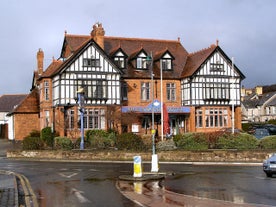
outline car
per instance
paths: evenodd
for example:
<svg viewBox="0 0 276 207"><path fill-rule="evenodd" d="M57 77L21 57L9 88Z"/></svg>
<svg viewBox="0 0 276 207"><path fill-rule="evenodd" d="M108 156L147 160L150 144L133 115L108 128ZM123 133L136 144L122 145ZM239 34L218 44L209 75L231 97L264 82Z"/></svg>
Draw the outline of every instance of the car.
<svg viewBox="0 0 276 207"><path fill-rule="evenodd" d="M249 133L254 135L257 139L260 139L266 136L276 135L276 125L270 124L266 124L262 125L256 125L252 127L249 131Z"/></svg>
<svg viewBox="0 0 276 207"><path fill-rule="evenodd" d="M271 156L266 160L263 162L263 171L266 173L267 177L272 177L274 173L275 175L276 173L276 153L273 153L275 154L271 154L273 155Z"/></svg>
<svg viewBox="0 0 276 207"><path fill-rule="evenodd" d="M255 128L254 131L253 135L258 139L260 139L266 136L270 136L269 130L267 128L263 128L259 127L257 128Z"/></svg>

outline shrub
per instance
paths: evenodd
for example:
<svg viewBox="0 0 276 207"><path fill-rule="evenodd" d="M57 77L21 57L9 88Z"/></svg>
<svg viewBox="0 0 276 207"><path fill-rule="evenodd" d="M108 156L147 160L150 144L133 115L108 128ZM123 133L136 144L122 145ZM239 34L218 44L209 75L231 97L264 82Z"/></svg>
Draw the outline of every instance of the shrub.
<svg viewBox="0 0 276 207"><path fill-rule="evenodd" d="M29 137L40 137L40 133L41 135L40 131L36 130L34 130L30 132Z"/></svg>
<svg viewBox="0 0 276 207"><path fill-rule="evenodd" d="M208 142L204 134L202 133L184 133L181 138L179 137L177 137L176 141L177 139L176 145L179 149L190 150L204 150L208 149Z"/></svg>
<svg viewBox="0 0 276 207"><path fill-rule="evenodd" d="M183 134L178 134L173 136L173 141L175 142L176 146L178 142L181 138L182 140Z"/></svg>
<svg viewBox="0 0 276 207"><path fill-rule="evenodd" d="M141 151L146 149L146 148L143 142L141 137L133 133L124 133L120 135L119 134L116 140L116 147L120 150L128 150Z"/></svg>
<svg viewBox="0 0 276 207"><path fill-rule="evenodd" d="M73 142L73 148L76 149L80 149L81 138L78 138L75 142L74 144ZM84 149L86 149L90 148L90 144L84 137Z"/></svg>
<svg viewBox="0 0 276 207"><path fill-rule="evenodd" d="M259 140L259 148L264 149L276 149L276 135L272 135L274 136L268 136L263 138Z"/></svg>
<svg viewBox="0 0 276 207"><path fill-rule="evenodd" d="M23 150L40 150L44 148L44 144L43 140L39 137L27 137L23 139Z"/></svg>
<svg viewBox="0 0 276 207"><path fill-rule="evenodd" d="M51 127L46 127L42 129L41 132L41 137L44 142L45 142L48 147L53 147L54 141L54 134L52 132Z"/></svg>
<svg viewBox="0 0 276 207"><path fill-rule="evenodd" d="M218 149L234 149L243 150L252 149L256 149L258 145L258 140L253 136L249 134L245 133L240 133L234 134L228 133L230 134L224 134L223 136L219 137L216 145Z"/></svg>
<svg viewBox="0 0 276 207"><path fill-rule="evenodd" d="M71 150L73 148L73 144L71 140L69 138L63 137L55 137L54 139L54 143L55 149L67 150Z"/></svg>
<svg viewBox="0 0 276 207"><path fill-rule="evenodd" d="M100 149L112 147L114 146L115 142L116 135L114 131L106 132L108 131L100 130L90 130L86 132L87 142L89 142L91 148L100 148Z"/></svg>
<svg viewBox="0 0 276 207"><path fill-rule="evenodd" d="M175 142L171 139L168 140L160 142L159 141L156 145L156 150L163 151L175 150L176 148Z"/></svg>

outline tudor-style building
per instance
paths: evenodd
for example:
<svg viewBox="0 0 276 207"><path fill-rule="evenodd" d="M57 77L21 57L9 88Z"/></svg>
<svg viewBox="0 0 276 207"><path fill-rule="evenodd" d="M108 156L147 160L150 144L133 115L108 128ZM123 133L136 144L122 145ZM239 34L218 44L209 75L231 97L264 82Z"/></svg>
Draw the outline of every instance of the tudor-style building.
<svg viewBox="0 0 276 207"><path fill-rule="evenodd" d="M241 129L241 99L240 101L241 82L245 77L218 45L218 41L216 45L211 45L210 47L195 53L189 54L188 59L181 77L181 85L182 99L181 104L190 107L192 112L190 118L193 123L191 131L202 132L213 131L222 128L232 127L232 115L234 115L234 122L235 128ZM231 112L233 108L235 112Z"/></svg>
<svg viewBox="0 0 276 207"><path fill-rule="evenodd" d="M245 77L218 45L212 45L208 48L189 54L181 44L180 40L166 40L114 37L105 36L105 32L101 24L95 24L90 35L75 35L65 34L60 56L58 60L53 59L52 63L44 71L43 66L43 51L39 50L37 54L38 67L33 76L32 91L38 90L39 96L39 117L40 129L49 126L61 136L78 137L80 133L79 124L80 114L77 101L77 92L82 88L85 93L85 102L84 125L85 130L90 129L114 129L120 132L130 131L141 134L150 134L152 115L154 110L154 128L161 133L161 109L162 101L167 110L167 119L170 129L170 133L201 132L213 131L232 126L231 117L233 107L235 111L235 127L241 129L240 91L241 82Z"/></svg>

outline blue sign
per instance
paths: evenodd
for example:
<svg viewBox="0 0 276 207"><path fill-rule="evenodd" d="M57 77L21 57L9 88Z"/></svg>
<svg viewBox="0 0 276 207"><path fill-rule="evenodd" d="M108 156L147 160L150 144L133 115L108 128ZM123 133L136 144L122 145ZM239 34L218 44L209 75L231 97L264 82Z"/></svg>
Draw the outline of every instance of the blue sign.
<svg viewBox="0 0 276 207"><path fill-rule="evenodd" d="M147 106L122 106L121 110L123 114L124 113L134 112L139 113L152 113L152 111L155 113L161 113L161 102L157 101L159 100L154 100L153 103L152 103ZM190 107L185 107L179 106L181 107L173 106L167 106L167 109L168 113L190 113Z"/></svg>

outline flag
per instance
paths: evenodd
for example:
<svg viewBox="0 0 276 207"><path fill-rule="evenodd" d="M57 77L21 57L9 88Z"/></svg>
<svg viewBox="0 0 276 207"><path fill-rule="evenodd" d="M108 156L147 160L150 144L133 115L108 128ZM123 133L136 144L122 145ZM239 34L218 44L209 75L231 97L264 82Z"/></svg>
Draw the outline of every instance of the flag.
<svg viewBox="0 0 276 207"><path fill-rule="evenodd" d="M170 134L169 120L169 116L166 105L163 103L163 120L164 118L163 123L163 132L166 136Z"/></svg>

